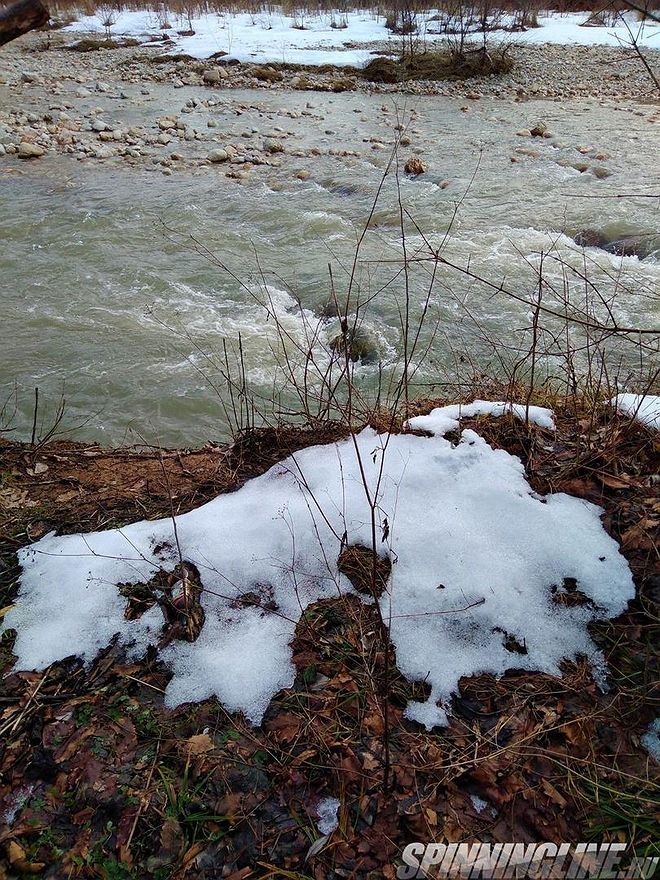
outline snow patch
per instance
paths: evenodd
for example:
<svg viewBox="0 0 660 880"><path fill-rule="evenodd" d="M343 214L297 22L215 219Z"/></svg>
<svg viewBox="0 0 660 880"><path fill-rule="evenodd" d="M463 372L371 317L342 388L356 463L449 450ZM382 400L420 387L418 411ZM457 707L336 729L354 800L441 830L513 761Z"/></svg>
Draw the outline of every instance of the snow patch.
<svg viewBox="0 0 660 880"><path fill-rule="evenodd" d="M635 593L631 573L615 541L601 528L599 507L562 493L541 497L529 487L521 460L491 446L473 430L463 430L458 444L441 436L454 422L458 407L410 420L434 436L379 434L366 428L355 439L301 450L238 489L176 518L176 535L171 519L139 522L122 528L86 534L46 537L18 553L23 572L15 607L5 615L3 629L16 628L16 670L40 669L75 653L88 664L116 635L132 657L140 657L149 644L156 644L164 622L158 605L129 621L117 585L148 582L160 568L171 572L179 561L178 552L200 572L205 623L196 642L172 642L158 653L174 674L164 697L168 707L216 695L229 711L241 711L257 725L274 694L295 681L290 645L300 616L309 604L353 591L336 566L344 542L371 546L371 520L362 476L377 499L376 522L380 554L393 560L391 581L379 601L396 649L398 667L409 680L425 681L431 689L428 701L410 703L406 715L429 727L446 723L451 696L461 677L483 672L499 675L513 667L559 675L562 659L586 654L601 677L605 662L587 632L590 620L620 614ZM574 578L593 605L570 607L554 600L566 577ZM478 401L461 411L494 411L505 405ZM263 598L259 605L236 601L247 592ZM548 413L537 415L547 424Z"/></svg>
<svg viewBox="0 0 660 880"><path fill-rule="evenodd" d="M493 402L481 400L476 400L469 404L457 404L436 408L429 415L411 418L407 423L408 427L414 429L423 429L440 436L458 428L460 419L474 417L483 415L500 416L511 413L519 419L528 421L546 429L555 430L555 426L552 411L547 408L502 402Z"/></svg>
<svg viewBox="0 0 660 880"><path fill-rule="evenodd" d="M660 764L660 716L650 724L648 731L641 737L641 742L648 753L654 760Z"/></svg>
<svg viewBox="0 0 660 880"><path fill-rule="evenodd" d="M337 798L331 797L326 797L321 800L318 805L317 810L318 821L317 826L322 835L329 835L339 826L338 813L340 806L340 802Z"/></svg>
<svg viewBox="0 0 660 880"><path fill-rule="evenodd" d="M646 425L660 430L660 396L648 395L640 395L628 393L621 393L608 402L623 414L633 417L638 421Z"/></svg>
<svg viewBox="0 0 660 880"><path fill-rule="evenodd" d="M470 795L470 799L476 812L480 813L489 808L489 803L485 800L476 795Z"/></svg>

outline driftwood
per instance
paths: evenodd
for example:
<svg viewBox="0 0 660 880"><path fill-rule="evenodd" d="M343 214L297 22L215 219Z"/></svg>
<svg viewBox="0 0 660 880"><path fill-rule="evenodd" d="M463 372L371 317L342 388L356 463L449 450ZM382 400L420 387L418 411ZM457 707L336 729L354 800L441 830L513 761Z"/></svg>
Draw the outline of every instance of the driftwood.
<svg viewBox="0 0 660 880"><path fill-rule="evenodd" d="M0 9L0 46L26 33L47 23L50 16L49 11L40 0L19 0L11 5Z"/></svg>

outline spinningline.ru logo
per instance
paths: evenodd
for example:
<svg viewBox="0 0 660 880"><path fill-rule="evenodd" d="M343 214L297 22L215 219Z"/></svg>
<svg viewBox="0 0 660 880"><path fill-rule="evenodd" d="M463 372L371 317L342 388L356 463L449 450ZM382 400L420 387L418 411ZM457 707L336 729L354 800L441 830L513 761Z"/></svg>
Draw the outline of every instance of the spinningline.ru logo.
<svg viewBox="0 0 660 880"><path fill-rule="evenodd" d="M567 880L651 880L656 872L660 856L639 857L634 855L626 861L625 856L628 845L624 843L559 843L497 843L447 844L414 842L406 846L401 857L403 864L397 868L397 880L412 880L416 878L441 878L469 880Z"/></svg>

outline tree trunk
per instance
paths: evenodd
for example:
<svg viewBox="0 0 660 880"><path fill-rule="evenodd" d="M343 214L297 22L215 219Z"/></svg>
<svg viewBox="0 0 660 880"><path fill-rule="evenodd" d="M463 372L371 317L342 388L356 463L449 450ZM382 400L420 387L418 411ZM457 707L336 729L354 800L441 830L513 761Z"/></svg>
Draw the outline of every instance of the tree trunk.
<svg viewBox="0 0 660 880"><path fill-rule="evenodd" d="M0 46L26 33L47 23L50 16L48 10L40 0L18 0L18 2L0 9Z"/></svg>

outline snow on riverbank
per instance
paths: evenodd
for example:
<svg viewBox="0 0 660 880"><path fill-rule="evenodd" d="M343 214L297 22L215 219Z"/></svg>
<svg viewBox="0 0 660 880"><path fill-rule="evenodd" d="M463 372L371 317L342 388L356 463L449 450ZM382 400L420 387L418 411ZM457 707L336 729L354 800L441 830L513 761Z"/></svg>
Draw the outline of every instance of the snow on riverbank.
<svg viewBox="0 0 660 880"><path fill-rule="evenodd" d="M660 430L660 396L650 395L640 395L628 393L621 393L610 401L611 405L615 407L619 412L632 417L641 423Z"/></svg>
<svg viewBox="0 0 660 880"><path fill-rule="evenodd" d="M540 498L528 485L520 459L490 447L475 431L464 430L457 444L442 436L457 426L457 407L444 407L412 423L432 436L378 434L367 428L352 440L302 450L240 488L176 519L140 522L118 529L82 535L48 536L19 553L23 571L16 606L5 616L4 629L16 628L17 669L39 669L75 653L89 662L116 634L136 658L158 640L164 619L157 605L130 621L117 585L147 582L161 569L172 571L181 557L200 571L205 622L196 642L172 642L158 652L174 673L165 694L168 706L216 695L230 712L242 710L250 721L258 723L274 693L294 682L290 643L302 612L309 604L354 590L337 568L337 559L344 543L371 546L371 521L361 473L377 499L378 550L393 559L392 580L380 600L383 617L389 621L399 669L411 680L425 680L431 688L429 701L409 704L408 716L428 726L446 723L446 710L460 678L484 671L499 674L512 667L559 674L561 659L586 654L601 677L604 663L586 628L591 619L620 613L635 593L631 573L615 541L601 528L599 507L562 493ZM587 598L582 606L562 601L566 586L576 588ZM504 412L504 405L478 402L465 410ZM548 410L529 413L548 425ZM239 601L249 592L251 604Z"/></svg>
<svg viewBox="0 0 660 880"><path fill-rule="evenodd" d="M376 42L389 42L395 52L401 41L386 28L384 15L362 11L291 16L280 12L238 13L211 13L191 18L193 35L178 34L189 29L189 19L162 11L124 10L113 15L112 34L147 38L154 35L167 36L176 44L177 50L201 59L221 52L226 60L234 59L244 62L272 62L317 65L324 64L362 66L373 56L367 45ZM549 14L539 16L540 27L521 32L494 30L489 38L495 41L530 44L547 43L567 45L602 45L617 46L631 38L623 21L604 27L581 27L590 15L585 13ZM627 20L640 46L660 49L660 26L654 22L638 23L630 13ZM419 16L419 33L428 46L443 38L437 12L432 10ZM105 32L102 12L81 17L66 29L74 33ZM511 16L504 16L502 25L511 24ZM481 35L475 33L472 38L481 40Z"/></svg>

